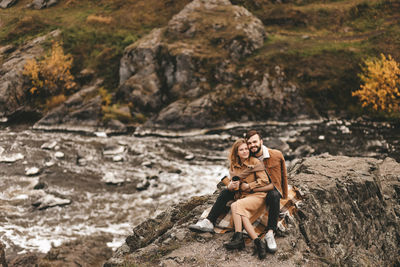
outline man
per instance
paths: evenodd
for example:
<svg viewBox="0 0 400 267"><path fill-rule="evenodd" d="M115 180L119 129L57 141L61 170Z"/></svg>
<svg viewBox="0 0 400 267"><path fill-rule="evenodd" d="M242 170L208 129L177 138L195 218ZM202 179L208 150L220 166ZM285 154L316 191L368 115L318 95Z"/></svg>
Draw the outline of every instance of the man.
<svg viewBox="0 0 400 267"><path fill-rule="evenodd" d="M266 199L266 203L269 208L267 232L264 238L268 250L273 253L278 249L274 238L274 232L276 231L278 218L280 209L280 197L287 198L288 196L288 191L287 174L285 160L280 150L270 149L263 145L261 134L255 130L251 130L246 133L245 138L252 156L257 158L264 163L265 168L271 180L271 186L267 189L268 191Z"/></svg>
<svg viewBox="0 0 400 267"><path fill-rule="evenodd" d="M288 189L286 167L284 158L281 152L277 150L269 149L263 145L263 142L259 133L255 130L251 130L246 133L245 138L252 156L257 157L260 161L264 163L265 168L271 180L271 184L266 186L268 191L266 199L266 203L269 208L267 231L264 239L268 250L273 253L278 249L274 238L274 231L276 231L277 224L280 208L280 197L287 198ZM214 232L214 225L218 217L230 209L226 206L227 202L234 199L234 192L228 189L224 189L219 195L210 212L206 218L197 222L197 223L189 226L190 230L202 232ZM246 184L241 184L241 190L245 191L250 190L250 186Z"/></svg>

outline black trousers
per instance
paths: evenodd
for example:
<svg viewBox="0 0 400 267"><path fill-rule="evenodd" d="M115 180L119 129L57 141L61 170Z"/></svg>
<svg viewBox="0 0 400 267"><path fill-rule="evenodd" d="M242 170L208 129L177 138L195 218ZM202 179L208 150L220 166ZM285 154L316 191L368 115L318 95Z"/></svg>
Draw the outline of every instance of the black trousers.
<svg viewBox="0 0 400 267"><path fill-rule="evenodd" d="M268 221L267 228L267 232L268 230L272 230L275 232L277 228L277 223L280 211L280 200L281 196L279 192L275 187L273 190L272 190L267 193L266 202L267 208L269 207Z"/></svg>
<svg viewBox="0 0 400 267"><path fill-rule="evenodd" d="M220 215L229 211L229 207L225 206L230 200L234 200L234 192L229 191L228 189L223 189L225 190L222 190L207 217L207 219L211 221L214 225L215 224L217 219Z"/></svg>

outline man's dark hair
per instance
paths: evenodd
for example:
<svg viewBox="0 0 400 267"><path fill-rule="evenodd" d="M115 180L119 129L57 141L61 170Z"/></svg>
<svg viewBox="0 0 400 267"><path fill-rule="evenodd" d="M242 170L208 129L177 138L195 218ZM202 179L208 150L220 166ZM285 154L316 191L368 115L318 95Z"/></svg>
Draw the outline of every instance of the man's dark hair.
<svg viewBox="0 0 400 267"><path fill-rule="evenodd" d="M256 130L249 130L245 135L245 137L246 141L252 137L253 136L257 134L259 137L261 141L262 137L260 133Z"/></svg>

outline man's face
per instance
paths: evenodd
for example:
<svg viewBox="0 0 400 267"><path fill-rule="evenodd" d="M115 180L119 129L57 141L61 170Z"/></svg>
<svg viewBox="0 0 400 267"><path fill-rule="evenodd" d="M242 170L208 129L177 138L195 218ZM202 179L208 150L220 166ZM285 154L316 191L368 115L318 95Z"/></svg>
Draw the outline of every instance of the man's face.
<svg viewBox="0 0 400 267"><path fill-rule="evenodd" d="M256 134L252 136L247 140L247 144L251 153L251 154L255 155L259 153L261 151L262 141L259 136L260 135Z"/></svg>

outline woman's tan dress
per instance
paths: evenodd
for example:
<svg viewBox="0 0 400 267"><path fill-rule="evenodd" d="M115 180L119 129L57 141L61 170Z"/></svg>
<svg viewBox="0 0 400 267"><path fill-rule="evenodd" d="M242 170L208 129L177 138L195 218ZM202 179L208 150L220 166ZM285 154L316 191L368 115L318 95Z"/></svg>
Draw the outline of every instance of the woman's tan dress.
<svg viewBox="0 0 400 267"><path fill-rule="evenodd" d="M264 212L266 204L265 205L266 192L240 192L240 190L236 196L237 214L249 218L250 222L253 223ZM269 184L268 176L265 171L255 171L246 177L241 179L241 182L244 182L248 183L251 189L264 186ZM246 169L251 168L260 162L258 159L251 157L242 164L240 166L239 164L235 165L231 169L233 176L238 175Z"/></svg>

